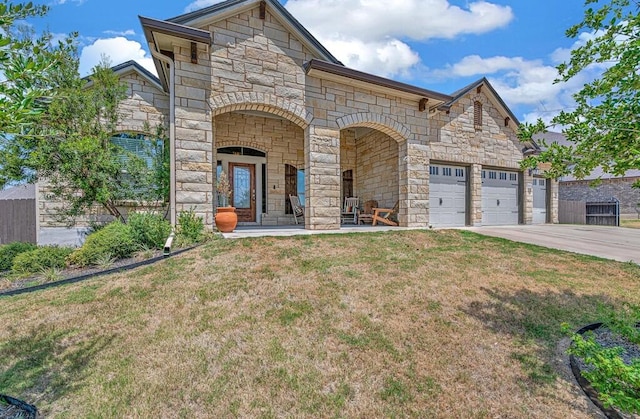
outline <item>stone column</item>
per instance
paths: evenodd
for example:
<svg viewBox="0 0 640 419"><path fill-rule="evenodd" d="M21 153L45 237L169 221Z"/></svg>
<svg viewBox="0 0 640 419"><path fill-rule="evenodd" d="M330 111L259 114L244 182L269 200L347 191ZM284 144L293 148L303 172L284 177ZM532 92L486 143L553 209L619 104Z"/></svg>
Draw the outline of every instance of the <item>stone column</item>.
<svg viewBox="0 0 640 419"><path fill-rule="evenodd" d="M427 227L429 220L429 148L427 144L422 144L418 141L411 139L399 144L398 165L399 189L399 211L398 215L399 225L403 227Z"/></svg>
<svg viewBox="0 0 640 419"><path fill-rule="evenodd" d="M482 223L482 165L478 164L472 164L469 169L468 177L469 187L469 222L471 226L480 226Z"/></svg>
<svg viewBox="0 0 640 419"><path fill-rule="evenodd" d="M341 186L340 165L340 130L324 128L311 125L305 129L304 151L305 157L305 189L306 193L305 208L305 228L311 230L328 230L340 228L340 190Z"/></svg>
<svg viewBox="0 0 640 419"><path fill-rule="evenodd" d="M547 179L547 187L549 191L547 198L548 206L548 210L550 214L548 221L555 224L559 223L559 182L555 179Z"/></svg>
<svg viewBox="0 0 640 419"><path fill-rule="evenodd" d="M520 195L522 206L521 212L522 216L521 222L528 225L533 223L533 176L529 174L529 170L525 170L521 173L522 181L520 184L522 188Z"/></svg>
<svg viewBox="0 0 640 419"><path fill-rule="evenodd" d="M212 230L214 222L214 175L215 163L213 153L213 133L212 116L206 102L209 95L210 81L210 74L208 57L204 52L199 54L199 64L191 64L190 52L185 48L175 48L176 82L175 93L176 167L176 211L178 215L182 211L193 209L196 214L202 218L207 228Z"/></svg>

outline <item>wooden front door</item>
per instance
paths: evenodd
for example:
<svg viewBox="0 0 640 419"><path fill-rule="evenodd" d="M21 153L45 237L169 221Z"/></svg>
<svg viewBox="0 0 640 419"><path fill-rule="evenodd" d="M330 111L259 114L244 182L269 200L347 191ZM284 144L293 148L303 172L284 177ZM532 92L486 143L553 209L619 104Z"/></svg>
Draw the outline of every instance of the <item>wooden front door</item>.
<svg viewBox="0 0 640 419"><path fill-rule="evenodd" d="M237 163L229 163L230 180L230 184L232 192L231 197L231 205L235 207L238 218L238 222L256 222L256 191L255 168L255 164Z"/></svg>

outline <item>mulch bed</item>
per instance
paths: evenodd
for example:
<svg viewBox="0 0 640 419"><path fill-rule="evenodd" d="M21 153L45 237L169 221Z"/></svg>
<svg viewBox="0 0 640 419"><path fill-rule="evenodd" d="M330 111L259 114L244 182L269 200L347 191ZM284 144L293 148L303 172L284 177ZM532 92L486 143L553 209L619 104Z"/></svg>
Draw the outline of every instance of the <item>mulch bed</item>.
<svg viewBox="0 0 640 419"><path fill-rule="evenodd" d="M600 323L596 323L580 329L577 333L584 334L590 331L593 333L594 340L604 348L620 347L624 350L620 356L625 364L630 365L634 359L640 359L640 346L630 341L624 337L612 331ZM598 393L582 375L581 372L593 368L589 365L585 364L581 358L571 355L570 360L571 368L574 375L585 393L597 407L601 409L607 418L612 419L640 418L640 415L628 414L621 412L617 409L604 407L598 397ZM636 327L640 327L639 323Z"/></svg>

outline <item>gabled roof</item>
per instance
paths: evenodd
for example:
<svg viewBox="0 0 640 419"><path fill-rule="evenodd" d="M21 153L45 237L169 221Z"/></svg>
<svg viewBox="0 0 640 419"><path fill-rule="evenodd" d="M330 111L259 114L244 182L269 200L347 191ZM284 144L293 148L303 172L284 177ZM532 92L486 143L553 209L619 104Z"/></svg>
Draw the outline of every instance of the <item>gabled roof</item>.
<svg viewBox="0 0 640 419"><path fill-rule="evenodd" d="M171 18L165 21L186 26L196 26L200 23L221 19L237 14L242 11L257 7L261 2L261 0L229 0L198 10ZM344 65L336 58L296 19L282 6L278 0L262 0L268 5L270 10L279 20L289 30L308 48L318 56L325 60L340 65Z"/></svg>
<svg viewBox="0 0 640 419"><path fill-rule="evenodd" d="M505 116L509 117L510 121L514 123L516 127L520 124L518 120L499 95L487 79L484 77L481 79L476 81L452 94L452 99L438 108L440 110L448 111L456 102L473 90L481 86L486 86L491 93L493 99L497 102L496 105L498 105Z"/></svg>
<svg viewBox="0 0 640 419"><path fill-rule="evenodd" d="M162 91L163 89L159 78L143 67L140 64L133 60L130 60L112 67L113 72L119 75L124 75L130 72L135 72L152 84L157 88Z"/></svg>

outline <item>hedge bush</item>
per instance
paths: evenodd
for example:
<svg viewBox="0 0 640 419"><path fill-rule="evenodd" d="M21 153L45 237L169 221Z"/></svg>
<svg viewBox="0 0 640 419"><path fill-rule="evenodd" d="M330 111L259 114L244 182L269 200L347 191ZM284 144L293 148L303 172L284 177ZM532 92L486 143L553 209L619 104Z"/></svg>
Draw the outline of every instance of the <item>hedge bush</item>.
<svg viewBox="0 0 640 419"><path fill-rule="evenodd" d="M108 257L117 259L129 257L141 247L136 241L131 227L120 222L116 221L109 224L100 230L88 236L83 246L77 249L68 256L68 262L73 265L84 266L95 264L101 259Z"/></svg>
<svg viewBox="0 0 640 419"><path fill-rule="evenodd" d="M36 245L30 243L20 242L15 242L0 246L0 271L8 270L12 268L15 257L19 254L37 249Z"/></svg>
<svg viewBox="0 0 640 419"><path fill-rule="evenodd" d="M66 264L66 258L72 253L74 249L67 247L59 247L54 245L52 246L43 246L33 250L17 255L13 261L12 270L18 273L37 273L50 268L64 268Z"/></svg>
<svg viewBox="0 0 640 419"><path fill-rule="evenodd" d="M167 238L171 232L171 225L169 221L165 220L162 215L153 213L133 213L128 217L127 224L131 227L135 241L142 246L152 249L159 249L163 248Z"/></svg>

